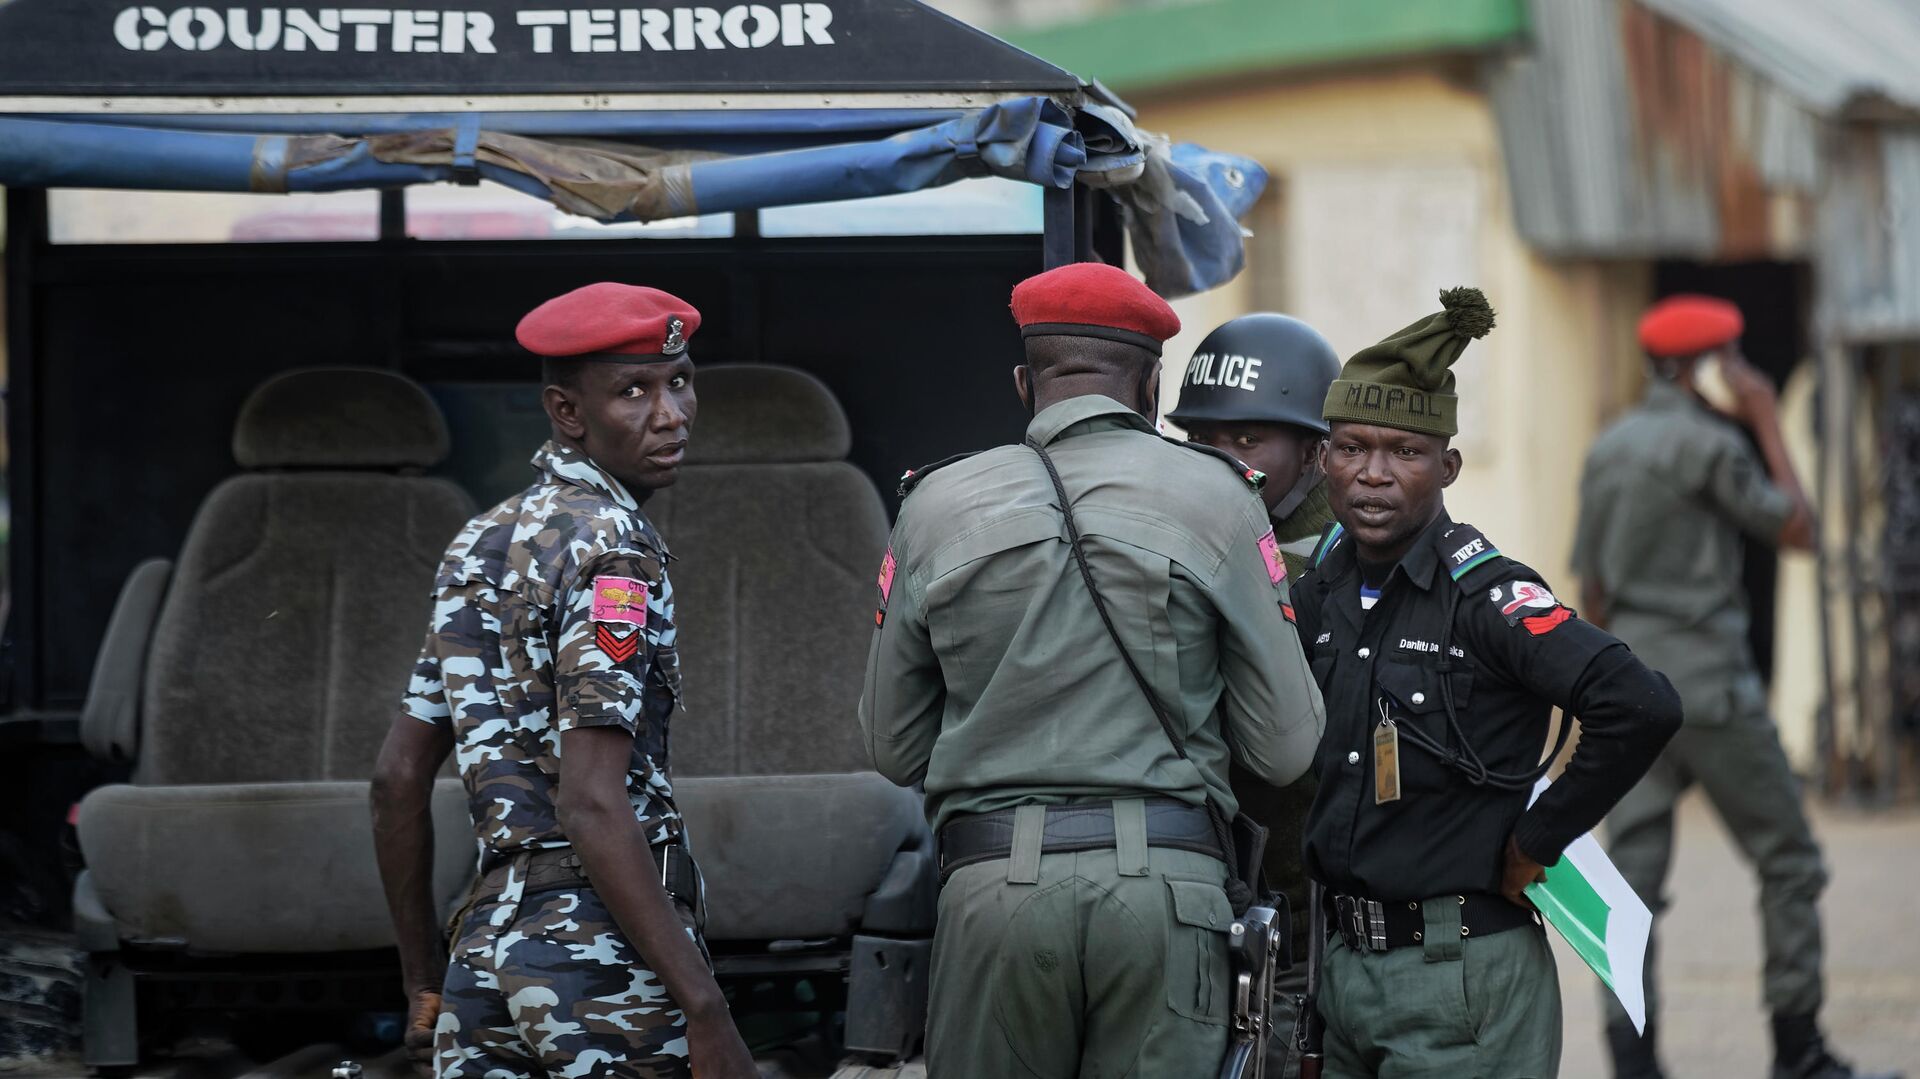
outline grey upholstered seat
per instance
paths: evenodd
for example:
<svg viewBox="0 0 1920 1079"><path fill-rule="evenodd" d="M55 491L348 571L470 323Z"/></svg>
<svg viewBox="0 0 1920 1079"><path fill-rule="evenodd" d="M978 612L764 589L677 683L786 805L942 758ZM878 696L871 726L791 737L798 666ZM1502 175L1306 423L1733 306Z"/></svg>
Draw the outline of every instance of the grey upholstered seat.
<svg viewBox="0 0 1920 1079"><path fill-rule="evenodd" d="M463 491L418 473L445 457L449 441L439 410L419 386L395 374L372 370L326 369L283 374L257 388L236 421L233 453L244 470L208 495L190 529L170 578L161 563L142 567L124 593L108 640L145 646L101 653L84 722L89 746L136 759L133 784L97 789L81 804L79 831L88 868L76 888L82 944L97 953L122 944L163 943L197 953L320 952L380 947L392 940L372 854L366 800L374 756L394 715L426 624L432 578L440 553L473 509ZM444 782L435 794L441 836L436 881L444 897L456 892L474 862L458 783Z"/></svg>
<svg viewBox="0 0 1920 1079"><path fill-rule="evenodd" d="M859 735L856 714L877 597L875 577L888 533L883 505L869 478L845 460L852 442L846 416L828 389L812 376L786 368L742 365L703 369L697 377L700 407L681 480L646 507L672 550L687 708L675 721L672 760L675 784L709 891L709 937L715 941L847 937L861 930L903 933L931 929L931 845L919 797L873 774Z"/></svg>

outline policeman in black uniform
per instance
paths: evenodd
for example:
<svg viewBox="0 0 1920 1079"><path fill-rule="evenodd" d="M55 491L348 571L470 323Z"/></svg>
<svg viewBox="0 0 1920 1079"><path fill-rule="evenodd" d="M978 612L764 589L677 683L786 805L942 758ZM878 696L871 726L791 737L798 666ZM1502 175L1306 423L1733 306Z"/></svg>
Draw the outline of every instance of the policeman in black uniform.
<svg viewBox="0 0 1920 1079"><path fill-rule="evenodd" d="M1325 535L1295 593L1299 627L1328 708L1327 729L1312 770L1320 786L1307 822L1307 872L1329 891L1332 929L1320 996L1328 1076L1447 1075L1551 1077L1558 1074L1562 1021L1555 969L1545 932L1523 893L1643 775L1680 724L1680 703L1670 684L1617 641L1561 604L1534 571L1502 555L1483 534L1448 518L1441 493L1460 473L1452 366L1468 343L1491 329L1493 313L1476 289L1443 292L1443 309L1352 357L1325 399L1331 430L1325 462L1336 524ZM1582 721L1582 737L1562 776L1528 806L1556 705Z"/></svg>

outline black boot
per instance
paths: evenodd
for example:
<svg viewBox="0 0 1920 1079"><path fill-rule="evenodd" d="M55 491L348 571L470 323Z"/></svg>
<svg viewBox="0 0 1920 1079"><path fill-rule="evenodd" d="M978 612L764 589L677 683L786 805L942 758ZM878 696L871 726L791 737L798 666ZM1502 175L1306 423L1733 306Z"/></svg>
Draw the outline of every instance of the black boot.
<svg viewBox="0 0 1920 1079"><path fill-rule="evenodd" d="M1869 1073L1857 1072L1852 1066L1832 1055L1827 1049L1814 1017L1810 1016L1774 1016L1772 1022L1776 1053L1771 1079L1904 1079L1900 1072Z"/></svg>
<svg viewBox="0 0 1920 1079"><path fill-rule="evenodd" d="M1630 1023L1609 1023L1605 1031L1614 1066L1614 1079L1666 1079L1657 1061L1654 1023L1649 1019L1643 1035L1637 1032Z"/></svg>

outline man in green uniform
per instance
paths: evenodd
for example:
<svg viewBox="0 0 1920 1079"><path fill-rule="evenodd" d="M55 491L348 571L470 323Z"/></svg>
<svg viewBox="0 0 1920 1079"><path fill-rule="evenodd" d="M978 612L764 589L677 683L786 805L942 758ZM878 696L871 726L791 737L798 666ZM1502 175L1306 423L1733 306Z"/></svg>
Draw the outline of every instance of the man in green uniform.
<svg viewBox="0 0 1920 1079"><path fill-rule="evenodd" d="M1331 344L1307 323L1278 313L1254 313L1224 323L1202 341L1188 365L1177 403L1169 418L1183 427L1191 440L1233 456L1267 476L1263 496L1289 575L1297 579L1322 533L1333 521L1319 459L1329 426L1320 414L1328 389L1339 374L1340 361ZM1229 777L1242 810L1271 831L1264 871L1267 886L1286 895L1293 924L1293 968L1276 978L1269 1074L1277 1079L1291 1079L1299 1073L1290 1035L1297 1020L1296 1002L1307 992L1308 884L1301 858L1304 823L1316 789L1308 776L1283 789L1270 786L1237 767Z"/></svg>
<svg viewBox="0 0 1920 1079"><path fill-rule="evenodd" d="M1033 416L1026 442L912 473L880 578L880 606L859 716L877 769L901 785L924 782L930 819L939 833L943 876L929 1010L928 1063L932 1079L1213 1076L1225 1052L1231 995L1227 957L1230 875L1217 823L1236 808L1226 777L1230 758L1270 784L1284 785L1303 773L1323 725L1320 701L1286 615L1284 569L1266 512L1238 468L1212 452L1155 434L1160 345L1179 328L1171 308L1122 270L1082 263L1024 281L1012 299L1027 351L1014 383Z"/></svg>
<svg viewBox="0 0 1920 1079"><path fill-rule="evenodd" d="M1319 788L1307 823L1307 871L1328 890L1332 929L1318 1002L1325 1024L1326 1075L1344 1077L1472 1076L1493 1079L1558 1075L1562 1014L1552 953L1524 890L1632 786L1680 724L1679 702L1670 685L1619 642L1560 604L1534 571L1502 555L1483 534L1447 516L1442 493L1460 473L1453 362L1492 326L1493 312L1476 289L1442 292L1443 309L1353 356L1324 400L1331 431L1324 460L1331 506L1337 518L1296 587L1299 627L1326 700L1328 723L1314 766ZM1530 805L1555 706L1581 718L1583 735L1563 774Z"/></svg>
<svg viewBox="0 0 1920 1079"><path fill-rule="evenodd" d="M1661 663L1685 702L1686 725L1647 775L1608 816L1612 859L1656 915L1664 906L1663 888L1671 859L1675 800L1697 781L1758 873L1765 954L1764 994L1776 1044L1775 1079L1848 1079L1858 1074L1827 1052L1815 1018L1822 1001L1821 932L1816 902L1827 880L1821 852L1801 809L1799 788L1782 750L1748 640L1749 616L1742 578L1742 538L1805 551L1813 545L1813 516L1784 448L1774 389L1739 353L1742 314L1727 301L1679 295L1654 306L1642 320L1639 337L1653 364L1645 399L1598 438L1586 461L1574 558L1589 616ZM1648 1028L1641 1039L1610 996L1607 1035L1619 1077L1659 1077L1654 1038L1652 962L1647 965ZM1733 417L1759 444L1764 467L1739 429L1704 403L1696 379L1706 362L1719 366L1737 404Z"/></svg>

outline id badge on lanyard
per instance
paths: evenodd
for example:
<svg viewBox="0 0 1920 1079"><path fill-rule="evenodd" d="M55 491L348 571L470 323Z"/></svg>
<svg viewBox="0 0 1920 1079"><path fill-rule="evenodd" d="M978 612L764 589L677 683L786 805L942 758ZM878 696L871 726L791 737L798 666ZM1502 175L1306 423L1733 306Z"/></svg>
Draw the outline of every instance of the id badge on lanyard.
<svg viewBox="0 0 1920 1079"><path fill-rule="evenodd" d="M1398 754L1399 736L1397 724L1389 715L1385 702L1380 701L1381 720L1373 729L1373 743L1375 804L1380 805L1399 800L1401 796L1401 785Z"/></svg>

